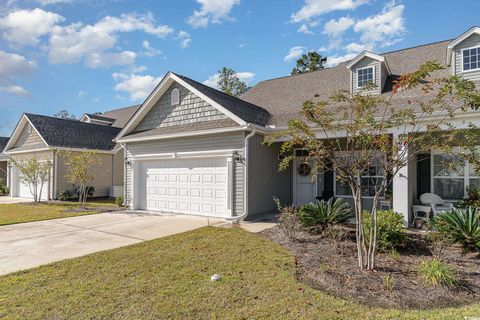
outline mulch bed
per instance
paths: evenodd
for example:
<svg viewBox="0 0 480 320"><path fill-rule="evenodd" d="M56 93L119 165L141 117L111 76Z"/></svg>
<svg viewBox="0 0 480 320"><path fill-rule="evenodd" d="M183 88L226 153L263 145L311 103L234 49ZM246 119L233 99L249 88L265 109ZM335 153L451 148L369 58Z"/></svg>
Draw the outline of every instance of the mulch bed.
<svg viewBox="0 0 480 320"><path fill-rule="evenodd" d="M370 306L392 308L425 309L442 307L451 307L468 304L477 303L480 299L480 260L477 254L462 254L461 248L449 247L443 257L443 261L455 269L457 285L451 288L426 285L417 271L422 260L433 258L423 235L419 234L409 234L409 238L402 247L397 248L398 256L390 253L380 253L377 257L377 267L375 271L362 271L357 267L356 246L353 236L335 240L302 232L298 233L296 241L289 240L277 226L263 231L262 235L281 245L293 253L296 258L297 268L297 275L300 281L312 287L336 296ZM390 290L383 285L383 277L389 273L394 279L394 286ZM353 230L346 227L345 233L352 234Z"/></svg>

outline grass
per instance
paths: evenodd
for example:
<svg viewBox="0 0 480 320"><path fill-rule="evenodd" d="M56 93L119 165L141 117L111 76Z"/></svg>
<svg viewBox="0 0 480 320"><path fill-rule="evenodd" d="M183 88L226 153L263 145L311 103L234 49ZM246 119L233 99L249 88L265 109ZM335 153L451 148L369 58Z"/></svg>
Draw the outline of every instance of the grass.
<svg viewBox="0 0 480 320"><path fill-rule="evenodd" d="M261 237L239 229L224 229L209 227L127 247L94 254L0 277L0 318L11 319L462 319L466 316L480 316L480 308L478 304L455 309L412 311L370 308L330 296L298 282L295 277L295 259L285 249ZM223 278L218 282L210 282L210 276L216 272Z"/></svg>
<svg viewBox="0 0 480 320"><path fill-rule="evenodd" d="M81 211L69 211L78 207L76 202L47 203L33 204L0 204L0 225L6 225L52 219L62 218L85 215L94 214L99 212L98 208L107 207L115 207L116 205L111 201L98 201L94 202L88 202L87 207L93 210Z"/></svg>

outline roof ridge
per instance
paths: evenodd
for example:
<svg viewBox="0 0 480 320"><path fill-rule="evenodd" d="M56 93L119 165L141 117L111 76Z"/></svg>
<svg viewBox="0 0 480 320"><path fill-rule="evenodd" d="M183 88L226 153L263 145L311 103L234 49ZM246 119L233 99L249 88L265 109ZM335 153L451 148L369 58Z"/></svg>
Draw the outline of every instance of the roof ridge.
<svg viewBox="0 0 480 320"><path fill-rule="evenodd" d="M67 119L50 116L42 115L41 114L25 113L26 117L33 116L47 118L54 119L58 121L68 121L83 125L90 126L101 127L119 130L120 128L113 127L109 126L99 125L100 124L89 123L74 119Z"/></svg>
<svg viewBox="0 0 480 320"><path fill-rule="evenodd" d="M272 81L287 78L299 76L304 76L312 73L325 71L328 70L334 69L353 60L354 59L350 59L341 62L336 65L332 67L327 67L303 73L291 75L282 76L263 80L257 83L257 85L264 82ZM368 51L382 56L385 55L390 54L407 50L409 50L432 45L444 42L449 42L453 40L454 39L445 39L447 40L442 40L424 44L417 45L400 49L389 51L387 52L377 53L370 51Z"/></svg>

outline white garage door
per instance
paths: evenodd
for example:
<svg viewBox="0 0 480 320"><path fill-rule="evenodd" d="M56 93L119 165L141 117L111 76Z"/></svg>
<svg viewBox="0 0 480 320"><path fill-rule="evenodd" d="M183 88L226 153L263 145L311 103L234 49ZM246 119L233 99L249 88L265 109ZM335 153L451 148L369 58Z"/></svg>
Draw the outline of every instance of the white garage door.
<svg viewBox="0 0 480 320"><path fill-rule="evenodd" d="M16 196L21 197L28 198L32 198L33 200L33 196L30 190L30 188L28 184L22 183L17 177L16 185L17 183L17 192ZM42 189L41 201L47 201L48 199L48 183L46 180L45 182ZM40 186L38 186L38 192L40 192Z"/></svg>
<svg viewBox="0 0 480 320"><path fill-rule="evenodd" d="M228 216L227 204L228 198L228 167L226 158L213 158L205 159L186 159L143 161L140 166L140 197L143 198L142 208L148 210L179 213L196 215L219 216L223 217Z"/></svg>

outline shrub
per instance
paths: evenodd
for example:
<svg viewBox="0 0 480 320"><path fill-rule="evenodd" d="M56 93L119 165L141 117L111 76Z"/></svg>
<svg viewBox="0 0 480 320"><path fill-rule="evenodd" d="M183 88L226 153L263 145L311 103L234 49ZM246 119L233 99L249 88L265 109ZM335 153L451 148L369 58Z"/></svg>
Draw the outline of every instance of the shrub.
<svg viewBox="0 0 480 320"><path fill-rule="evenodd" d="M468 198L460 201L458 202L458 206L461 208L473 207L480 208L480 188L478 187L472 186L467 188L467 190Z"/></svg>
<svg viewBox="0 0 480 320"><path fill-rule="evenodd" d="M9 190L5 183L5 180L1 178L0 179L0 194L8 194L9 192Z"/></svg>
<svg viewBox="0 0 480 320"><path fill-rule="evenodd" d="M124 205L124 196L117 196L115 200L115 202L119 207L123 207Z"/></svg>
<svg viewBox="0 0 480 320"><path fill-rule="evenodd" d="M379 250L384 251L392 250L404 240L406 235L403 226L403 216L391 210L387 211L379 210L381 211L377 211L377 245ZM369 212L365 211L363 214L363 221L365 237L368 242L370 238L370 232L371 216Z"/></svg>
<svg viewBox="0 0 480 320"><path fill-rule="evenodd" d="M311 227L318 227L322 231L326 229L329 226L347 221L352 215L351 211L347 203L340 199L336 200L331 198L327 201L321 200L306 205L300 209L300 219L303 226L308 228Z"/></svg>
<svg viewBox="0 0 480 320"><path fill-rule="evenodd" d="M61 191L59 195L59 200L63 201L67 201L71 198L72 194L71 194L70 190L66 189L66 190Z"/></svg>
<svg viewBox="0 0 480 320"><path fill-rule="evenodd" d="M473 251L477 250L480 251L480 217L476 207L469 207L463 210L454 208L446 212L442 212L433 218L433 227L453 243L457 243L462 245L465 251Z"/></svg>
<svg viewBox="0 0 480 320"><path fill-rule="evenodd" d="M426 283L430 285L442 285L450 287L454 285L456 281L453 269L439 260L434 258L426 261L422 261L418 269L419 274L421 275Z"/></svg>
<svg viewBox="0 0 480 320"><path fill-rule="evenodd" d="M299 224L299 214L296 208L292 206L282 206L278 198L274 198L278 211L277 224L284 234L284 235L293 240L296 239L296 236Z"/></svg>

